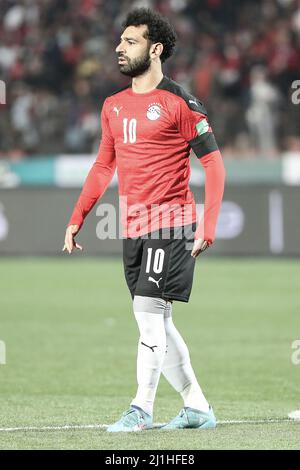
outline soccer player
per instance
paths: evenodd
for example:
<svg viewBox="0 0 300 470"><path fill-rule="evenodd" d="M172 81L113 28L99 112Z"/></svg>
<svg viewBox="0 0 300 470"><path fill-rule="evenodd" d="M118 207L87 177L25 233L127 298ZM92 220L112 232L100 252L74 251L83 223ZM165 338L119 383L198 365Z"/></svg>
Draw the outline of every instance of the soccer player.
<svg viewBox="0 0 300 470"><path fill-rule="evenodd" d="M64 249L70 254L75 248L83 249L75 240L86 216L105 191L117 167L120 201L123 224L123 256L125 276L133 302L133 310L140 334L137 359L137 392L128 409L117 422L108 427L109 432L129 432L152 428L153 405L161 372L177 392L181 394L184 406L177 416L162 429L211 428L217 426L213 410L203 394L192 367L187 346L174 324L172 318L172 304L174 300L188 302L192 286L195 258L214 242L215 228L223 194L225 174L222 160L203 105L197 98L188 93L178 84L163 74L162 65L173 53L176 41L176 35L168 20L156 12L146 8L138 8L130 12L125 20L123 32L116 50L120 72L133 79L129 85L106 98L101 111L102 138L97 158L89 173L66 230ZM188 185L190 173L189 158L191 147L205 169L205 189L204 216L198 223L194 199Z"/></svg>

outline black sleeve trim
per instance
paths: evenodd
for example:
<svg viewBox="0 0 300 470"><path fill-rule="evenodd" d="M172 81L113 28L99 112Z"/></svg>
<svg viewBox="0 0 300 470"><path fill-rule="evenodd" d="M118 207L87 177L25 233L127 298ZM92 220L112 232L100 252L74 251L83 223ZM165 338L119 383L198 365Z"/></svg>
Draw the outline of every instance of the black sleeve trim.
<svg viewBox="0 0 300 470"><path fill-rule="evenodd" d="M164 76L162 80L157 87L158 89L162 89L174 94L179 97L183 99L189 108L193 111L198 112L206 116L207 112L205 107L203 103L195 97L186 91L183 87L173 80L166 76Z"/></svg>
<svg viewBox="0 0 300 470"><path fill-rule="evenodd" d="M198 158L200 158L214 151L218 150L218 146L215 139L214 134L211 132L206 132L206 133L199 136L189 141L189 143L194 152Z"/></svg>

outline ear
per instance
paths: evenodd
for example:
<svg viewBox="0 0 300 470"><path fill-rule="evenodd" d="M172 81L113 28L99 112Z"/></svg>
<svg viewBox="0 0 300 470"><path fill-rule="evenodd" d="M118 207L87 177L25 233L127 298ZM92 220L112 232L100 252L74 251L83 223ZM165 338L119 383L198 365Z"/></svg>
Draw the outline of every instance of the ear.
<svg viewBox="0 0 300 470"><path fill-rule="evenodd" d="M160 57L163 51L163 44L161 43L156 43L152 45L150 50L150 54L152 58Z"/></svg>

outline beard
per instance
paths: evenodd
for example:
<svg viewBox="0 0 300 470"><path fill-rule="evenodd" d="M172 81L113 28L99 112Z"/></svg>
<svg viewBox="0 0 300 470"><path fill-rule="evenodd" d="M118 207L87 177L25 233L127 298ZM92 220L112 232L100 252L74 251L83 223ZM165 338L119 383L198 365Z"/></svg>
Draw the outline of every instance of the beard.
<svg viewBox="0 0 300 470"><path fill-rule="evenodd" d="M134 59L130 59L126 57L124 57L127 61L127 63L123 64L119 64L120 72L124 75L132 77L135 77L141 75L145 72L150 68L151 62L149 55L149 53L150 47L145 51L144 55L138 58Z"/></svg>

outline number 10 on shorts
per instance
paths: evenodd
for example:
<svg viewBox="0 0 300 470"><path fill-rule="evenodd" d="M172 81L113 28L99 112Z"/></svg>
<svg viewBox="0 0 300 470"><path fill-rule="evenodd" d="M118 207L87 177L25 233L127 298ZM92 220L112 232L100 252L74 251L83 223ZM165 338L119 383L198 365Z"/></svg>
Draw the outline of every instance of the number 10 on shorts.
<svg viewBox="0 0 300 470"><path fill-rule="evenodd" d="M153 259L153 264L152 268L154 273L158 274L162 272L163 268L163 265L165 254L164 250L160 248L155 250L154 255L153 252L153 248L148 248L147 253L146 273L150 273L152 261Z"/></svg>

